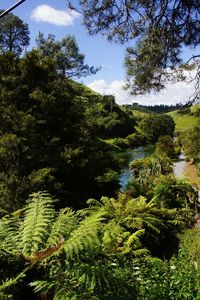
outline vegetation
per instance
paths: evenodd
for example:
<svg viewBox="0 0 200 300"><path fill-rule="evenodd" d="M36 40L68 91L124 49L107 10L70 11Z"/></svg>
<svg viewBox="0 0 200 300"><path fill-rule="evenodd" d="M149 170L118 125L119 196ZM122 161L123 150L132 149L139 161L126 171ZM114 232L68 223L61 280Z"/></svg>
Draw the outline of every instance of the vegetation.
<svg viewBox="0 0 200 300"><path fill-rule="evenodd" d="M188 114L182 114L177 111L173 111L175 112L170 112L169 114L173 119L176 125L175 128L175 130L177 133L182 132L195 126L198 122L198 118L197 118L193 115L186 113Z"/></svg>
<svg viewBox="0 0 200 300"><path fill-rule="evenodd" d="M180 154L180 148L176 144L173 139L172 137L165 135L167 136L161 136L156 144L156 148L155 152L159 154L157 155L164 155L172 159L175 159L177 156L177 154Z"/></svg>
<svg viewBox="0 0 200 300"><path fill-rule="evenodd" d="M189 102L185 104L179 103L178 102L175 106L174 104L170 105L161 104L157 105L142 105L137 103L133 103L130 105L124 105L127 107L132 110L134 110L149 113L167 113L173 111L179 110L180 109L181 111L185 109L186 108L192 104Z"/></svg>
<svg viewBox="0 0 200 300"><path fill-rule="evenodd" d="M116 1L118 0L107 2L102 0L97 3L89 0L78 1L79 5L78 10L82 9L83 21L89 33L92 34L102 33L109 40L121 43L134 42L134 47L128 46L125 63L127 74L127 84L135 94L144 94L152 91L158 91L164 88L167 82L177 80L186 80L183 71L196 67L197 71L194 79L196 79L196 91L193 96L194 100L199 98L199 55L192 55L188 61L183 62L181 55L182 46L198 47L199 43L199 7L196 1L171 1L160 0L144 1L138 0ZM77 2L73 1L68 1L70 7L76 9Z"/></svg>
<svg viewBox="0 0 200 300"><path fill-rule="evenodd" d="M172 137L174 133L175 125L173 120L170 116L166 115L151 115L144 118L142 119L138 126L143 133L146 134L150 142L156 142L160 136L164 135L168 135Z"/></svg>
<svg viewBox="0 0 200 300"><path fill-rule="evenodd" d="M176 143L173 139L175 125L172 117L168 115L148 114L143 112L136 116L129 108L117 105L112 95L102 96L69 78L83 76L96 72L94 68L86 65L74 38L69 35L61 41L55 41L55 37L51 35L46 38L40 33L38 37L38 47L22 56L25 43L19 37L11 50L0 41L0 150L0 299L30 300L35 299L47 300L78 299L111 300L134 299L138 300L199 299L200 260L199 251L200 240L198 221L194 229L197 198L197 190L186 181L175 178L173 174L173 161L178 151ZM136 48L141 54L129 75L136 74L136 88L143 91L151 88L158 89L162 88L162 76L156 77L168 61L172 67L180 66L179 55L179 47L185 43L192 45L196 42L195 4L173 2L175 11L169 9L169 1L164 8L162 2L153 1L148 21L157 21L157 31L155 26L141 22L131 21L136 31L131 31L134 37L143 35ZM132 161L130 165L132 175L129 185L123 193L119 192L118 175L120 168L120 161L117 157L117 150L127 147L134 147L157 142L155 155ZM116 24L124 15L113 15L113 2L102 2L93 7L93 2L81 1L86 17L88 8L94 7L86 21L86 25L99 12L98 26L103 30L107 24ZM184 132L178 139L190 159L199 167L199 125ZM184 115L199 116L199 110L186 107L178 113ZM171 24L178 30L180 18L183 22L181 31L169 38ZM146 1L130 3L126 1L126 5L139 4L143 14L149 8ZM128 29L131 15L128 14L126 22L121 24L118 29ZM4 21L14 25L16 18L9 14ZM119 8L117 3L114 9L131 9L122 2ZM167 24L162 14L156 19L154 13L164 13L168 15ZM121 32L113 32L113 28L109 27L110 33L120 38ZM154 51L157 50L153 62L146 66ZM158 47L155 43L159 34L161 41ZM137 77L142 62L141 77ZM187 25L193 30L190 36ZM91 22L91 31L95 28ZM145 77L145 85L141 85ZM134 55L129 49L129 54Z"/></svg>
<svg viewBox="0 0 200 300"><path fill-rule="evenodd" d="M99 70L92 67L90 67L84 63L85 56L83 54L79 53L79 49L74 37L69 35L64 38L60 41L55 41L55 35L49 34L47 38L44 38L44 35L40 32L36 40L37 44L37 49L41 55L42 59L47 59L49 56L53 60L57 68L58 72L69 78L75 77L78 78L92 74L94 74Z"/></svg>
<svg viewBox="0 0 200 300"><path fill-rule="evenodd" d="M181 142L182 142L184 147L184 151L187 157L193 160L194 163L198 163L200 160L200 155L199 151L200 145L199 136L200 126L196 126L184 132L181 137Z"/></svg>
<svg viewBox="0 0 200 300"><path fill-rule="evenodd" d="M10 14L6 16L0 20L0 53L4 53L8 51L14 52L18 56L22 54L23 50L29 45L30 40L29 33L28 24L24 23L20 18L10 13ZM0 10L0 14L4 11Z"/></svg>

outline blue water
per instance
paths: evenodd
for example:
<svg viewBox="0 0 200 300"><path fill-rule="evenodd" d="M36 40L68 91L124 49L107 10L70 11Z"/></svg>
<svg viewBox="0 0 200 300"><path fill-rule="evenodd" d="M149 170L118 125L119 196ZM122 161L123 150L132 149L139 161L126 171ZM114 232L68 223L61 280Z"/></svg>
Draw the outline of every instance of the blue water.
<svg viewBox="0 0 200 300"><path fill-rule="evenodd" d="M121 173L119 177L120 189L120 191L125 191L126 188L129 181L131 177L131 172L129 166L130 162L134 160L146 157L152 154L153 153L155 148L152 146L147 146L145 147L140 147L132 149L127 150L123 152L123 158L125 158L125 163Z"/></svg>

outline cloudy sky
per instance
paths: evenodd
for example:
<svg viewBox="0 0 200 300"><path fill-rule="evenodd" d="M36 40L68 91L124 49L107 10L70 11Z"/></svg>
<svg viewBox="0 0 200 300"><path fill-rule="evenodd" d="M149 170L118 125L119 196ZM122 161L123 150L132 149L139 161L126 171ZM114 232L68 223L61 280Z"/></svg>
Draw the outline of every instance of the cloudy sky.
<svg viewBox="0 0 200 300"><path fill-rule="evenodd" d="M97 67L101 66L101 70L95 75L82 79L82 82L89 86L91 88L103 94L111 94L115 95L117 104L126 104L135 102L152 105L162 103L169 104L188 101L188 97L192 94L193 88L193 84L188 84L184 82L167 85L167 88L158 94L152 94L141 97L137 96L137 97L130 95L130 91L126 91L123 89L125 74L123 63L125 52L125 46L116 45L108 42L101 36L92 37L87 34L86 30L81 24L81 18L79 14L67 9L65 0L54 1L52 0L27 0L13 12L28 23L31 35L31 43L30 48L34 47L35 43L35 38L40 30L46 35L50 33L55 35L57 39L60 39L66 35L70 34L75 36L81 52L86 55L86 62L90 65ZM5 9L17 2L17 0L1 0L1 9ZM187 58L191 55L191 49L184 49L183 56Z"/></svg>

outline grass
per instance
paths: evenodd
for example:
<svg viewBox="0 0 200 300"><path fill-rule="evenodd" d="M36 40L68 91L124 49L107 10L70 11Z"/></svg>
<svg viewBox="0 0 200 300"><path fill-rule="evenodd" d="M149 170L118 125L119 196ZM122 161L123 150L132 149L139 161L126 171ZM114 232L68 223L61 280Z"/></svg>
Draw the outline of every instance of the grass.
<svg viewBox="0 0 200 300"><path fill-rule="evenodd" d="M186 114L180 115L177 111L173 111L173 112L168 113L173 119L176 125L175 130L177 132L182 132L197 125L198 121L198 118L192 115Z"/></svg>
<svg viewBox="0 0 200 300"><path fill-rule="evenodd" d="M200 189L200 178L197 174L196 170L196 166L195 165L190 163L191 162L187 162L186 165L186 167L184 173L185 176L191 183L192 184L196 185L198 188L199 191Z"/></svg>

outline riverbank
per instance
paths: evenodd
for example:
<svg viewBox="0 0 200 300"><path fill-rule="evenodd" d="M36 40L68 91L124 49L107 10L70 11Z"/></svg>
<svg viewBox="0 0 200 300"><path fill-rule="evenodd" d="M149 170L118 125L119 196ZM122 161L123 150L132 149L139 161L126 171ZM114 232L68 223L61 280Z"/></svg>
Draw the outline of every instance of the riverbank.
<svg viewBox="0 0 200 300"><path fill-rule="evenodd" d="M131 171L129 166L130 162L131 162L134 160L140 159L151 155L155 150L155 146L153 145L146 145L148 146L143 146L132 149L124 150L117 154L120 154L120 158L124 159L124 165L121 170L121 174L119 176L120 191L123 192L125 191L129 181L131 177Z"/></svg>
<svg viewBox="0 0 200 300"><path fill-rule="evenodd" d="M184 170L184 174L185 178L187 178L190 182L191 184L195 184L198 188L199 191L200 189L200 177L197 175L196 166L190 162L186 162L186 164Z"/></svg>

